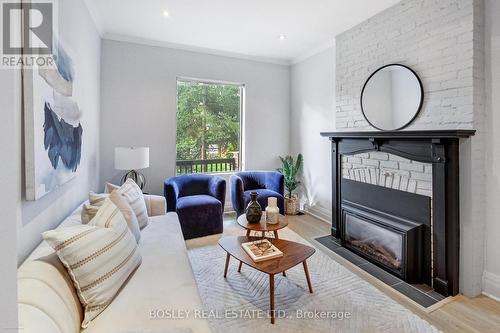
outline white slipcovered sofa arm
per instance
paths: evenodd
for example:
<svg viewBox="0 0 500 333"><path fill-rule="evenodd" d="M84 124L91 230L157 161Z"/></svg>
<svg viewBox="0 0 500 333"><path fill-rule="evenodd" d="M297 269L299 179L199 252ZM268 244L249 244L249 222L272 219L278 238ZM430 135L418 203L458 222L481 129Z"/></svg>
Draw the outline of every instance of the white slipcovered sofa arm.
<svg viewBox="0 0 500 333"><path fill-rule="evenodd" d="M149 217L164 215L166 214L166 200L163 196L153 195L144 195L144 197L146 204L147 209Z"/></svg>

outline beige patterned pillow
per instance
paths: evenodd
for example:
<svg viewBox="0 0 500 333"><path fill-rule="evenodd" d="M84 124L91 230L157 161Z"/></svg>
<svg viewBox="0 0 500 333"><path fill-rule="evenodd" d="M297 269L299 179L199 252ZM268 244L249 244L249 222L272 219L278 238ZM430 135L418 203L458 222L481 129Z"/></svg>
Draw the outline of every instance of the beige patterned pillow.
<svg viewBox="0 0 500 333"><path fill-rule="evenodd" d="M90 192L89 195L89 201L90 205L98 207L102 206L104 203L105 199L109 197L109 194L107 193L98 193Z"/></svg>
<svg viewBox="0 0 500 333"><path fill-rule="evenodd" d="M137 242L139 242L141 234L140 229L137 218L134 212L124 196L120 194L116 191L114 191L109 195L109 199L118 208L124 217L127 223L130 230L136 239ZM103 209L109 209L106 200L100 210Z"/></svg>
<svg viewBox="0 0 500 333"><path fill-rule="evenodd" d="M82 224L87 224L94 218L97 213L99 209L99 207L86 204L84 204L81 211L81 220Z"/></svg>
<svg viewBox="0 0 500 333"><path fill-rule="evenodd" d="M130 276L140 264L142 260L134 237L130 231L124 218L117 206L105 209L101 209L89 225L82 225L43 232L43 237L54 250L66 268L73 281L78 295L84 309L84 319L81 325L83 329L108 306ZM110 201L109 206L114 206Z"/></svg>
<svg viewBox="0 0 500 333"><path fill-rule="evenodd" d="M128 179L121 187L115 190L115 191L124 196L134 212L137 218L139 226L141 229L145 227L149 223L149 219L146 205L143 193L139 187L132 179Z"/></svg>

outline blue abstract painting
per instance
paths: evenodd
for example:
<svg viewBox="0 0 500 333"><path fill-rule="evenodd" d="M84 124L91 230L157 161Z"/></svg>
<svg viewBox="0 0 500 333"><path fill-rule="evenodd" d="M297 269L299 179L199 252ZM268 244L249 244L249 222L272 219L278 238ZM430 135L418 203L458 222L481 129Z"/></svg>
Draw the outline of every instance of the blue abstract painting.
<svg viewBox="0 0 500 333"><path fill-rule="evenodd" d="M75 65L69 53L58 41L54 41L53 64L42 68L32 68L24 70L25 115L26 167L26 199L31 200L36 200L59 187L76 176L82 155L82 146L83 128L81 123L82 111L78 104L77 79Z"/></svg>

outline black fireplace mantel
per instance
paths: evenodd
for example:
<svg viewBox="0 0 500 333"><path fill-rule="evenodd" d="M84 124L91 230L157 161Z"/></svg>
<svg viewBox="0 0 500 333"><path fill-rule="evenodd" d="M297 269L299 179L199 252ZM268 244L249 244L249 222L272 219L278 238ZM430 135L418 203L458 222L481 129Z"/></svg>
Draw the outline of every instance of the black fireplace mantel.
<svg viewBox="0 0 500 333"><path fill-rule="evenodd" d="M330 139L332 143L332 235L339 237L341 219L342 193L342 155L351 155L365 152L376 151L384 152L400 156L415 161L432 164L433 232L433 289L443 295L456 295L459 290L459 179L459 145L460 139L466 139L475 134L475 130L453 130L388 131L322 132L321 135Z"/></svg>
<svg viewBox="0 0 500 333"><path fill-rule="evenodd" d="M447 138L467 138L475 134L475 130L458 129L460 130L423 130L401 131L348 131L326 132L322 132L321 136L327 137L342 138L398 138L423 139L429 139L438 138L442 139Z"/></svg>

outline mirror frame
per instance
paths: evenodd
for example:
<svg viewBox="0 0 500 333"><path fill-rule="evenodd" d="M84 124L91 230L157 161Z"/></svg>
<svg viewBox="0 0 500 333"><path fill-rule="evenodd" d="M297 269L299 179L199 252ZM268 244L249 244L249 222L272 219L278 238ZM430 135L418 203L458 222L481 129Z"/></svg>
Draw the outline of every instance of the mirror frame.
<svg viewBox="0 0 500 333"><path fill-rule="evenodd" d="M361 92L360 99L360 103L361 109L363 116L368 123L377 130L389 132L392 131L398 131L403 129L410 125L418 116L422 108L424 99L424 91L422 82L419 76L414 70L407 66L402 64L396 63L392 63L383 66L374 71L367 79L364 84ZM415 111L415 115L406 123L402 126L398 128L389 130L380 128L374 125L368 118L365 113L363 106L363 97L365 89L368 83L373 76L377 73L385 68L391 66L399 66L404 68L408 70L416 77L419 84L421 95L420 102L417 109Z"/></svg>

